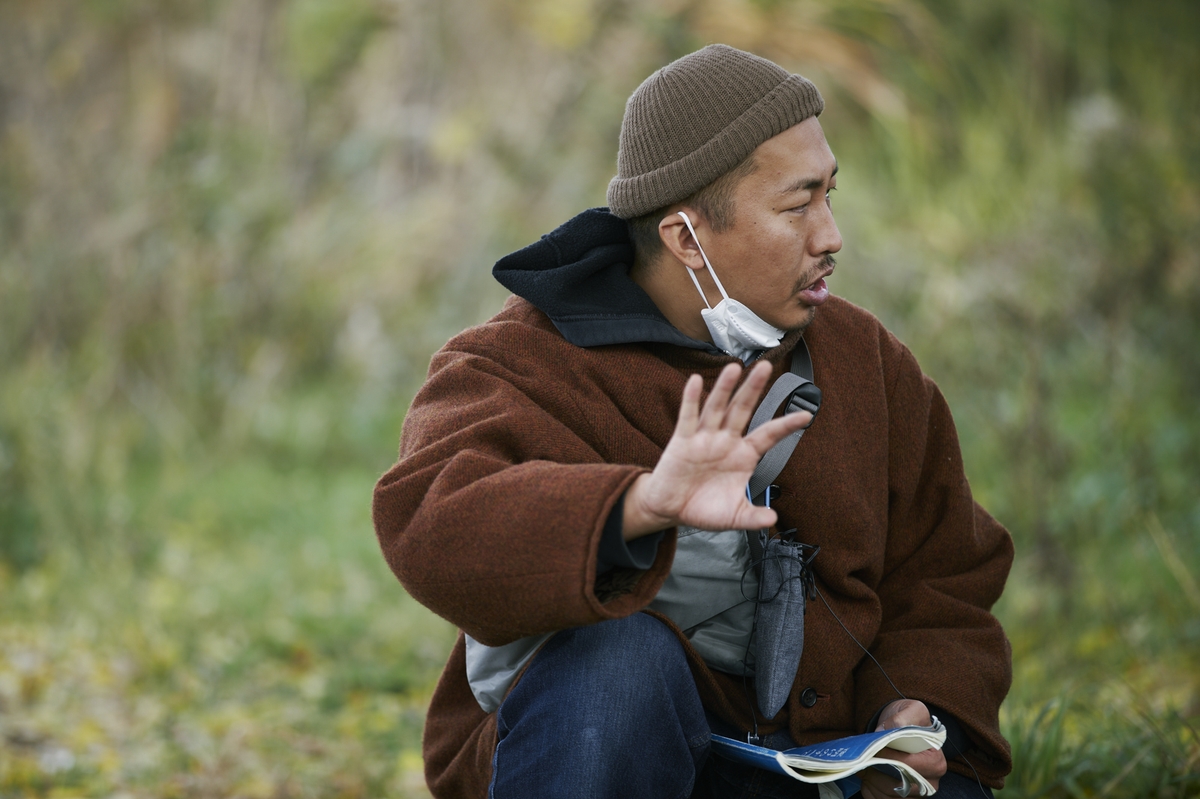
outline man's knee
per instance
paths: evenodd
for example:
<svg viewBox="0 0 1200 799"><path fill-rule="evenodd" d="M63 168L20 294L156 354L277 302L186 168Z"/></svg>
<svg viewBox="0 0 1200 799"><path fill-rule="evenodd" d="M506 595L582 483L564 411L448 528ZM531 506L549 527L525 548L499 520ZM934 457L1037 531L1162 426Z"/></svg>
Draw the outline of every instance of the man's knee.
<svg viewBox="0 0 1200 799"><path fill-rule="evenodd" d="M646 675L663 670L688 669L681 643L666 625L648 614L637 613L628 617L563 631L553 637L538 657L566 658L595 674L596 671L614 671L618 677L628 677L639 674Z"/></svg>
<svg viewBox="0 0 1200 799"><path fill-rule="evenodd" d="M694 694L695 689L680 642L667 626L647 614L638 613L629 617L562 631L551 638L534 659L504 704L524 704L529 695L554 694L558 702L576 706L576 712L597 713L616 717L609 723L619 724L623 719L640 715L632 712L640 703L670 701L675 693Z"/></svg>
<svg viewBox="0 0 1200 799"><path fill-rule="evenodd" d="M500 708L498 722L499 741L494 760L493 797L508 797L518 785L545 785L544 795L584 797L664 797L687 796L707 751L709 731L700 699L679 640L664 624L643 613L558 633L542 648Z"/></svg>

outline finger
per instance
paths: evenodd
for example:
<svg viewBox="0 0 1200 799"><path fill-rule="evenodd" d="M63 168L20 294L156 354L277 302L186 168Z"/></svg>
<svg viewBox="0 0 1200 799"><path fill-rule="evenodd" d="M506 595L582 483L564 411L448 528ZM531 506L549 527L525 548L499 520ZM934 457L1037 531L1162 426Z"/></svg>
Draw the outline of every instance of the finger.
<svg viewBox="0 0 1200 799"><path fill-rule="evenodd" d="M887 747L878 751L876 756L905 763L910 766L934 785L947 772L947 764L944 754L941 750L933 748L914 753L908 753Z"/></svg>
<svg viewBox="0 0 1200 799"><path fill-rule="evenodd" d="M900 782L872 768L868 768L858 773L862 784L861 789L864 796L896 797L895 789L901 786Z"/></svg>
<svg viewBox="0 0 1200 799"><path fill-rule="evenodd" d="M729 364L720 373L715 383L712 391L706 400L700 415L700 428L708 430L720 429L724 420L730 396L742 371L741 367L736 364Z"/></svg>
<svg viewBox="0 0 1200 799"><path fill-rule="evenodd" d="M687 379L684 389L679 414L675 431L677 435L691 436L698 428L699 406L699 399L702 388L702 378L697 374L693 374Z"/></svg>
<svg viewBox="0 0 1200 799"><path fill-rule="evenodd" d="M806 411L800 411L777 418L763 424L745 437L746 442L752 446L760 457L780 441L810 423L813 415Z"/></svg>
<svg viewBox="0 0 1200 799"><path fill-rule="evenodd" d="M898 713L894 716L894 721L900 726L918 725L927 726L932 723L932 718L927 706L922 702L915 700L911 700L908 704L901 708Z"/></svg>
<svg viewBox="0 0 1200 799"><path fill-rule="evenodd" d="M754 505L747 500L737 507L733 527L737 529L747 529L752 530L772 527L778 520L778 516L775 510Z"/></svg>
<svg viewBox="0 0 1200 799"><path fill-rule="evenodd" d="M771 365L766 362L760 362L752 368L748 377L739 388L734 396L726 415L725 424L727 428L740 432L744 430L750 419L762 394L771 373Z"/></svg>
<svg viewBox="0 0 1200 799"><path fill-rule="evenodd" d="M896 797L902 795L911 796L920 795L921 789L920 784L916 781L909 778L907 794L896 793L898 789L902 787L902 782L892 776L873 767L869 767L858 774L861 780L864 790L868 785L876 794L888 797ZM925 775L927 780L937 789L938 780ZM868 791L863 790L864 797Z"/></svg>
<svg viewBox="0 0 1200 799"><path fill-rule="evenodd" d="M926 726L932 725L932 718L927 706L921 701L905 699L893 701L885 708L880 720L881 729L891 729L909 725Z"/></svg>

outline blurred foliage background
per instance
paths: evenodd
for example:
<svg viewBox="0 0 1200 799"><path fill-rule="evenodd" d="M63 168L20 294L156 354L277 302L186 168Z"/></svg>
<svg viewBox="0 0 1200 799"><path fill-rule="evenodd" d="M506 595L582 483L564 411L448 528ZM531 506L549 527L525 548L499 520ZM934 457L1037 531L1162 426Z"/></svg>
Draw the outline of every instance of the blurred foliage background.
<svg viewBox="0 0 1200 799"><path fill-rule="evenodd" d="M977 498L1013 531L1019 556L999 613L1013 642L1016 681L1002 718L1018 762L1002 796L1200 796L1200 165L1200 6L1190 0L841 0L0 0L0 797L423 796L419 743L423 709L454 632L406 597L377 556L369 519L370 486L394 458L402 416L434 350L452 334L495 313L504 299L489 264L605 196L625 97L657 66L713 40L749 49L815 79L828 100L822 123L842 167L834 206L846 240L833 290L871 309L908 343L951 400Z"/></svg>

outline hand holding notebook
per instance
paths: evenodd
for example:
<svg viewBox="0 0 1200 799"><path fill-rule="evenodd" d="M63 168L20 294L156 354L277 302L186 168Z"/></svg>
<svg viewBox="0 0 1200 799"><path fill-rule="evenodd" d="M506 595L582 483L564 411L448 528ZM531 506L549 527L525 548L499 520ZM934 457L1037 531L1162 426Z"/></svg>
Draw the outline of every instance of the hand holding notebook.
<svg viewBox="0 0 1200 799"><path fill-rule="evenodd" d="M879 768L899 780L906 796L910 786L919 787L919 795L928 796L934 793L935 787L910 764L878 754L886 747L910 754L940 748L945 741L946 733L942 724L934 717L930 726L907 726L848 737L810 746L777 751L717 735L712 736L713 752L721 756L811 783L837 783L844 795L850 795L859 789L860 779L853 776L870 767Z"/></svg>

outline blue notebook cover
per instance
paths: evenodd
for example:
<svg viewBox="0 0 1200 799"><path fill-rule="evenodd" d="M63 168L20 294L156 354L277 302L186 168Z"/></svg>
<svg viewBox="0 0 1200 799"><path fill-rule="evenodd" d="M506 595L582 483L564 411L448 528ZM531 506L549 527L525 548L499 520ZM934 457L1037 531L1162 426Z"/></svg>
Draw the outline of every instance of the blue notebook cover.
<svg viewBox="0 0 1200 799"><path fill-rule="evenodd" d="M778 763L775 751L759 746L713 734L711 739L714 752L726 758L772 772L787 776L793 776ZM847 776L833 781L844 797L851 797L861 789L861 780L855 776Z"/></svg>
<svg viewBox="0 0 1200 799"><path fill-rule="evenodd" d="M903 751L914 752L941 746L945 738L944 727L935 719L931 727L908 727L863 734L778 752L771 749L717 735L711 737L713 751L723 757L768 771L786 775L807 782L836 784L844 797L859 791L860 781L854 774L868 767L876 768L903 782L906 787L910 783L929 786L921 794L932 793L932 787L907 766L898 767L889 764L889 760L875 756L881 749L890 746ZM902 774L902 769L911 773Z"/></svg>
<svg viewBox="0 0 1200 799"><path fill-rule="evenodd" d="M882 739L892 737L896 730L887 730L878 732L861 734L813 745L789 749L784 753L790 758L811 760L823 770L837 770L877 751L880 747L871 747Z"/></svg>

